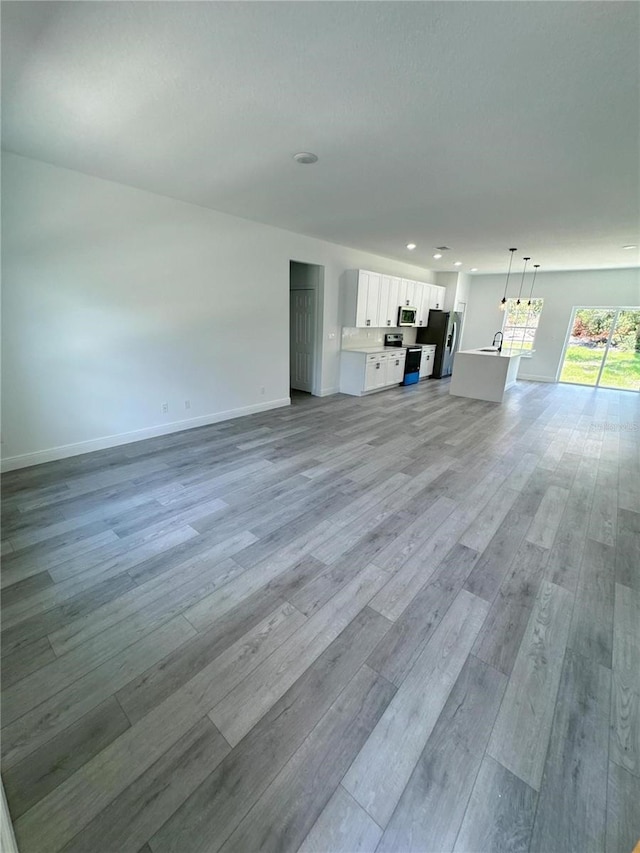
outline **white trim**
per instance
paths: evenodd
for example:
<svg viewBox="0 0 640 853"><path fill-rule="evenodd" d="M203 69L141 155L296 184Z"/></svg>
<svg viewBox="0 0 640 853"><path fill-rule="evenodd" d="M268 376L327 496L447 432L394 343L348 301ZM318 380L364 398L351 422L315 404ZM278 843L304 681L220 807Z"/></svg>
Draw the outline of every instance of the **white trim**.
<svg viewBox="0 0 640 853"><path fill-rule="evenodd" d="M596 387L600 387L601 380L603 371L610 349L612 338L618 322L620 310L619 306L615 311L615 315L610 328L604 353L601 363L596 382Z"/></svg>
<svg viewBox="0 0 640 853"><path fill-rule="evenodd" d="M552 377L539 375L524 375L518 374L518 380L530 381L551 383L555 383L556 379Z"/></svg>
<svg viewBox="0 0 640 853"><path fill-rule="evenodd" d="M322 389L321 390L318 396L322 397L329 396L336 394L340 392L340 388L338 387Z"/></svg>
<svg viewBox="0 0 640 853"><path fill-rule="evenodd" d="M2 460L1 468L3 472L57 460L135 442L149 438L178 432L223 421L290 405L291 398L287 397L267 402L215 413L194 418L104 437L6 458Z"/></svg>
<svg viewBox="0 0 640 853"><path fill-rule="evenodd" d="M575 321L575 315L579 309L578 306L573 306L569 324L566 332L565 339L561 355L555 377L558 382L560 381L560 377L564 364L566 354L571 334Z"/></svg>
<svg viewBox="0 0 640 853"><path fill-rule="evenodd" d="M289 262L289 289L290 293L297 290L314 290L314 310L315 314L314 321L313 364L313 373L310 392L312 396L323 396L321 388L324 329L324 286L325 266L307 261L296 260L291 258ZM291 287L291 263L313 268L316 273L300 287ZM291 318L289 312L289 335L290 331Z"/></svg>
<svg viewBox="0 0 640 853"><path fill-rule="evenodd" d="M0 779L1 803L0 840L0 850L4 853L18 853L18 849L9 812L3 785Z"/></svg>

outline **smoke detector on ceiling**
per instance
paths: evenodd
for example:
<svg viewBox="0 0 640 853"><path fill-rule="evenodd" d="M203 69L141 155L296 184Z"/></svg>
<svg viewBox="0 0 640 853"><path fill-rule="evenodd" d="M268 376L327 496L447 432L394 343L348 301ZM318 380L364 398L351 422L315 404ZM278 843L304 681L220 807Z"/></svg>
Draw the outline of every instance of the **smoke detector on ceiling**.
<svg viewBox="0 0 640 853"><path fill-rule="evenodd" d="M294 155L293 154L293 158L297 163L306 165L316 163L318 160L318 156L313 153L309 152L301 152Z"/></svg>

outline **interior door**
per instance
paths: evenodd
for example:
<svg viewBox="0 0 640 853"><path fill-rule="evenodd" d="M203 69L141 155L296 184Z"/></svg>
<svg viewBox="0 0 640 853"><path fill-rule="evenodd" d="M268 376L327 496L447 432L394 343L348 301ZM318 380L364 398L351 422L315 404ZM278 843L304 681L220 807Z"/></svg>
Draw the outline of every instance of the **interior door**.
<svg viewBox="0 0 640 853"><path fill-rule="evenodd" d="M308 392L312 392L315 342L315 291L311 289L290 290L290 387L294 389Z"/></svg>

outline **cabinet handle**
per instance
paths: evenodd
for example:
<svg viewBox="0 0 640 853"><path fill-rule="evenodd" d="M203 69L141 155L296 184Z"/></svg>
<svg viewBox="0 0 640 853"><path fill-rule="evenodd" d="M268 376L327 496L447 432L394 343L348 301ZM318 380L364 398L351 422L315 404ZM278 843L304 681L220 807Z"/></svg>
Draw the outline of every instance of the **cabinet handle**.
<svg viewBox="0 0 640 853"><path fill-rule="evenodd" d="M389 320L387 320L387 326L390 326L391 325L391 321Z"/></svg>
<svg viewBox="0 0 640 853"><path fill-rule="evenodd" d="M366 326L370 326L371 322L370 320L366 320Z"/></svg>
<svg viewBox="0 0 640 853"><path fill-rule="evenodd" d="M376 369L379 369L380 367L380 363L376 363Z"/></svg>

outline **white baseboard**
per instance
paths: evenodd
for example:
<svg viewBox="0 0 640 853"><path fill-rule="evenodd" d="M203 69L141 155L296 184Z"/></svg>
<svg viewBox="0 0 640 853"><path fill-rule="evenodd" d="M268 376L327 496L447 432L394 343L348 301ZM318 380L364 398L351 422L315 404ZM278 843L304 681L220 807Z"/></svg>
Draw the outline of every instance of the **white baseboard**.
<svg viewBox="0 0 640 853"><path fill-rule="evenodd" d="M555 378L551 378L547 376L531 375L517 375L519 380L550 383L555 383Z"/></svg>
<svg viewBox="0 0 640 853"><path fill-rule="evenodd" d="M2 459L1 470L5 472L96 451L131 443L146 439L190 429L290 405L291 401L289 397L189 419L155 426L120 434L112 435Z"/></svg>
<svg viewBox="0 0 640 853"><path fill-rule="evenodd" d="M339 386L334 388L330 388L322 389L321 390L318 396L322 397L329 396L339 393L340 391Z"/></svg>

